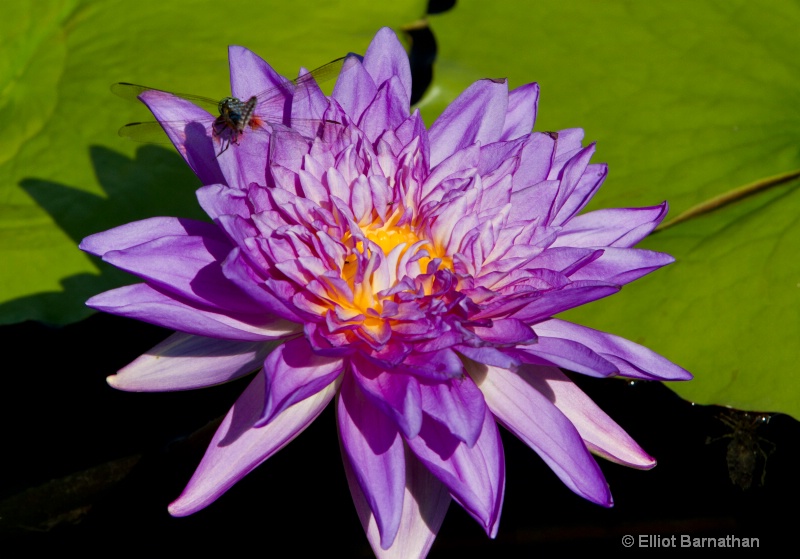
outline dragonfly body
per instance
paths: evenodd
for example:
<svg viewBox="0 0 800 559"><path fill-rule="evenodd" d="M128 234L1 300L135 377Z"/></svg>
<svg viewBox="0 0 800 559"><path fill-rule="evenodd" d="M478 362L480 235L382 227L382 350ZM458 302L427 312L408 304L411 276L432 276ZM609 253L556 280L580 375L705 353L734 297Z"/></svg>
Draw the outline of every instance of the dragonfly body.
<svg viewBox="0 0 800 559"><path fill-rule="evenodd" d="M111 86L111 91L122 98L135 99L147 92L157 92L170 95L184 99L211 112L216 108L219 114L215 119L211 114L204 124L215 142L219 144L220 149L217 156L229 148L231 144L238 146L241 139L249 130L256 130L270 124L281 123L279 119L270 116L279 105L281 114L283 110L283 101L288 94L307 95L310 89L307 85L312 81L323 82L337 75L346 58L339 58L299 77L252 96L245 101L233 96L226 97L219 101L206 97L172 92L135 84L121 82ZM183 129L190 122L139 122L126 125L119 130L119 135L140 141L163 141L162 129L175 131Z"/></svg>
<svg viewBox="0 0 800 559"><path fill-rule="evenodd" d="M233 97L227 97L221 100L218 105L219 115L215 120L212 129L217 138L219 138L223 144L222 152L232 144L237 145L239 138L244 132L248 125L258 126L260 119L254 119L254 113L258 100L257 96L253 96L245 102Z"/></svg>

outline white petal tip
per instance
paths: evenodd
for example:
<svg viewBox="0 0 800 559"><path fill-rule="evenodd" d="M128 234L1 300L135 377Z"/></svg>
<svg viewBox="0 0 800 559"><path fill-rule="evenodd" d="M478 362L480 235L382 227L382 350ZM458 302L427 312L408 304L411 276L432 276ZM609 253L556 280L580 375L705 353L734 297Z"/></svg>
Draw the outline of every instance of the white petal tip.
<svg viewBox="0 0 800 559"><path fill-rule="evenodd" d="M195 510L187 507L180 497L177 499L168 506L168 511L171 516L176 517L184 517L189 515L195 512Z"/></svg>
<svg viewBox="0 0 800 559"><path fill-rule="evenodd" d="M118 375L114 374L115 375L109 375L106 379L107 384L113 388L117 389L121 389L121 386L118 379Z"/></svg>

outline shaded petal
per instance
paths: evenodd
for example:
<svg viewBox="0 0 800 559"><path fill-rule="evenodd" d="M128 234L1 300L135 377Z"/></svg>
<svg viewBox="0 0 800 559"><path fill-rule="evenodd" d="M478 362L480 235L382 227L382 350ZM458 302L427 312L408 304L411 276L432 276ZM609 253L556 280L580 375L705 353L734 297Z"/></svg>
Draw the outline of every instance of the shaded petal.
<svg viewBox="0 0 800 559"><path fill-rule="evenodd" d="M287 408L313 395L333 382L344 371L344 364L341 359L316 356L306 338L300 337L286 342L280 346L267 357L264 363L264 372L266 379L266 401L263 413L263 419L256 424L257 427L267 424Z"/></svg>
<svg viewBox="0 0 800 559"><path fill-rule="evenodd" d="M413 376L392 371L388 372L383 370L363 359L351 359L351 365L355 380L372 403L394 421L406 437L414 437L418 434L422 421L421 399L419 383Z"/></svg>
<svg viewBox="0 0 800 559"><path fill-rule="evenodd" d="M346 375L342 383L342 389L337 402L337 417L345 469L350 472L348 479L354 501L358 501L353 486L359 489L375 519L380 537L380 547L387 550L394 542L401 520L406 478L403 440L394 422L368 400L350 376Z"/></svg>
<svg viewBox="0 0 800 559"><path fill-rule="evenodd" d="M576 428L590 451L616 463L640 469L651 469L657 462L650 456L615 422L604 412L574 383L557 368L527 365L519 368L516 372L522 379L551 400Z"/></svg>
<svg viewBox="0 0 800 559"><path fill-rule="evenodd" d="M535 327L538 334L550 336L556 336L577 341L603 357L617 367L621 376L651 380L688 380L693 377L689 372L649 349L624 338L561 320L553 319L539 323Z"/></svg>
<svg viewBox="0 0 800 559"><path fill-rule="evenodd" d="M201 336L242 341L259 341L282 338L298 331L298 325L282 320L265 321L263 316L259 315L244 317L235 313L220 313L191 306L159 291L145 284L134 284L102 293L88 300L87 306L105 312L136 319L167 328ZM253 322L244 321L245 317Z"/></svg>
<svg viewBox="0 0 800 559"><path fill-rule="evenodd" d="M571 339L544 336L537 323L534 327L539 336L537 344L524 346L511 350L506 350L509 354L518 358L523 362L537 364L552 365L590 376L605 377L619 373L614 364L605 359L584 345Z"/></svg>
<svg viewBox="0 0 800 559"><path fill-rule="evenodd" d="M259 126L249 127L241 133L236 143L227 146L220 140L216 155L226 184L232 187L244 190L249 187L252 182L261 185L266 185L266 163L264 154L269 152L272 126L269 122L262 120Z"/></svg>
<svg viewBox="0 0 800 559"><path fill-rule="evenodd" d="M224 312L229 311L248 314L256 313L260 304L239 289L223 275L220 264L232 247L228 241L221 242L201 237L177 236L167 236L123 250L107 252L103 257L104 261L146 280L148 284L198 304L214 308Z"/></svg>
<svg viewBox="0 0 800 559"><path fill-rule="evenodd" d="M464 365L483 393L489 408L497 419L508 429L540 455L545 462L571 490L589 500L604 506L611 506L613 501L605 479L599 467L587 449L578 431L569 420L550 400L515 373L504 369L468 362Z"/></svg>
<svg viewBox="0 0 800 559"><path fill-rule="evenodd" d="M210 386L230 381L257 370L265 358L279 342L237 342L210 338L177 332L120 370L114 375L107 377L107 382L114 388L127 391L163 391L186 390Z"/></svg>
<svg viewBox="0 0 800 559"><path fill-rule="evenodd" d="M518 311L513 313L511 317L533 324L567 310L613 294L620 290L622 286L611 284L605 284L598 282L575 282L566 288L547 292Z"/></svg>
<svg viewBox="0 0 800 559"><path fill-rule="evenodd" d="M438 421L449 429L450 433L470 447L474 446L482 430L485 413L485 402L481 392L469 377L463 377L443 382L420 383L420 388L422 399L422 407L425 413Z"/></svg>
<svg viewBox="0 0 800 559"><path fill-rule="evenodd" d="M209 505L242 478L300 434L322 411L338 390L339 382L335 382L309 398L287 409L266 426L258 428L252 427L260 417L264 406L265 386L264 375L258 374L226 416L214 436L200 464L183 492L169 507L169 512L174 516L187 516Z"/></svg>
<svg viewBox="0 0 800 559"><path fill-rule="evenodd" d="M393 545L384 551L380 544L380 535L375 518L355 478L348 460L344 459L346 476L358 515L374 553L378 559L404 559L412 557L425 557L430 549L447 512L451 498L446 487L419 462L410 451L406 451L406 483L403 499L400 523Z"/></svg>
<svg viewBox="0 0 800 559"><path fill-rule="evenodd" d="M416 376L430 379L439 380L458 377L463 374L463 367L457 354L449 348L444 348L436 351L422 352L414 352L404 358L402 364L399 365L399 369L410 372ZM440 335L440 339L445 337Z"/></svg>
<svg viewBox="0 0 800 559"><path fill-rule="evenodd" d="M531 328L523 322L515 319L498 319L492 321L491 327L482 327L478 326L471 328L481 340L495 344L513 345L520 344L530 344L536 342L537 337Z"/></svg>
<svg viewBox="0 0 800 559"><path fill-rule="evenodd" d="M222 266L222 274L259 303L261 307L267 309L272 313L289 321L299 323L303 322L301 316L294 311L293 307L286 304L286 299L277 297L266 288L264 279L258 277L257 273L250 264L245 254L237 248L233 250Z"/></svg>
<svg viewBox="0 0 800 559"><path fill-rule="evenodd" d="M505 470L503 450L498 430L491 413L487 407L481 433L475 445L471 448L451 435L448 430L432 419L426 417L418 437L406 441L409 447L424 465L443 483L447 486L453 498L474 518L481 524L488 535L493 538L497 533L504 494L505 482Z"/></svg>
<svg viewBox="0 0 800 559"><path fill-rule="evenodd" d="M184 99L165 92L153 90L142 93L139 98L150 110L159 122L173 144L203 184L228 183L217 159L217 143L212 134L211 125L216 118L203 109Z"/></svg>
<svg viewBox="0 0 800 559"><path fill-rule="evenodd" d="M477 362L495 366L507 369L517 368L521 361L507 350L503 350L492 347L477 347L477 348L461 345L455 348L463 355Z"/></svg>

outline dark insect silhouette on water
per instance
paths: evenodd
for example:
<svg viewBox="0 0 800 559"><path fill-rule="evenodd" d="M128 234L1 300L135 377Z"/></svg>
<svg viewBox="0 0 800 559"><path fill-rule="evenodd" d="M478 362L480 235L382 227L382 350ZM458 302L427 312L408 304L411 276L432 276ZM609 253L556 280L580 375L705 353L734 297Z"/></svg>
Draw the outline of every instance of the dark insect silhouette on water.
<svg viewBox="0 0 800 559"><path fill-rule="evenodd" d="M717 419L730 429L730 432L714 438L708 437L705 444L710 444L724 439L729 441L726 456L726 461L731 482L739 487L744 491L750 489L753 484L754 478L758 475L757 484L763 487L766 476L766 464L768 456L775 450L775 444L757 434L758 429L769 422L771 415L763 413L747 412L735 410L726 410L718 415Z"/></svg>

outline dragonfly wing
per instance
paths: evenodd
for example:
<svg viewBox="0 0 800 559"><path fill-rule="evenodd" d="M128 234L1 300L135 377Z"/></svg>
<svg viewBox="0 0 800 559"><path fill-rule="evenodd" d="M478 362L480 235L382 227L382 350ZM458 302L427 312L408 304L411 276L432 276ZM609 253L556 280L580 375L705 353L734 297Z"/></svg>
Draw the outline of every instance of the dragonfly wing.
<svg viewBox="0 0 800 559"><path fill-rule="evenodd" d="M218 112L219 101L211 98L197 95L173 92L146 86L124 82L120 82L110 85L111 92L124 99L136 101L139 100L139 96L146 92L157 92L185 99L213 113Z"/></svg>
<svg viewBox="0 0 800 559"><path fill-rule="evenodd" d="M198 95L178 93L126 82L112 84L111 91L116 95L125 99L143 101L153 113L158 122L135 122L122 127L119 131L120 136L142 142L167 143L167 139L183 153L187 144L200 141L215 144L217 154L230 147L231 140L213 133L213 127L220 101ZM302 136L313 137L323 123L322 116L328 102L317 85L338 76L347 58L342 57L291 80L279 77L285 81L256 95L257 103L249 130L270 130L273 124L292 124ZM286 101L291 97L293 107L286 107ZM238 147L239 139L237 135L232 143Z"/></svg>
<svg viewBox="0 0 800 559"><path fill-rule="evenodd" d="M151 143L159 143L164 144L171 143L160 123L153 121L147 122L137 122L126 124L118 130L118 135L122 137L140 142Z"/></svg>
<svg viewBox="0 0 800 559"><path fill-rule="evenodd" d="M313 81L319 84L327 82L339 74L347 57L341 57L302 75L291 82L297 86Z"/></svg>

